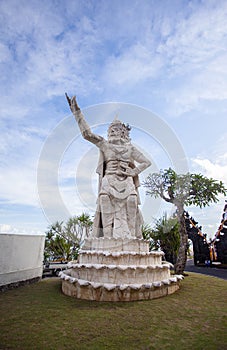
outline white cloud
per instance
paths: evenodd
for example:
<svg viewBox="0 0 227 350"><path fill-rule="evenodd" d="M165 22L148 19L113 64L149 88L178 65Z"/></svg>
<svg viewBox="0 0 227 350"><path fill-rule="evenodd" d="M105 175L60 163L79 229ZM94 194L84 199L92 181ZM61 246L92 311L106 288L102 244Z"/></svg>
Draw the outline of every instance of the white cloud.
<svg viewBox="0 0 227 350"><path fill-rule="evenodd" d="M218 111L216 101L224 104L227 98L226 36L227 28L227 2L221 1L216 3L212 1L192 1L183 3L179 1L144 1L142 5L136 1L99 1L98 7L95 1L84 2L76 1L58 2L58 6L52 1L4 1L0 1L0 18L2 34L0 44L1 60L0 64L1 94L1 140L2 162L0 168L2 192L2 198L10 203L16 203L37 206L37 199L35 191L36 175L36 166L43 140L67 108L62 101L64 92L78 93L82 104L86 105L116 99L145 105L145 100L148 108L154 105L159 114L164 110L166 115L180 115L195 109L203 114L206 107L208 111L210 106L201 105L201 101L211 101L213 111ZM223 138L223 142L214 146L217 152L210 157L206 154L202 154L204 135L198 140L192 140L196 153L190 156L194 158L194 166L201 170L208 176L226 178L224 134L218 133L219 140ZM70 192L75 188L67 181L73 179L74 169L69 166L71 159L62 173L62 194L64 203L70 203ZM80 205L76 197L69 208ZM83 180L88 176L85 169L82 175ZM90 202L88 190L86 201ZM199 118L196 126L201 126Z"/></svg>
<svg viewBox="0 0 227 350"><path fill-rule="evenodd" d="M170 61L170 65L174 70L175 74L185 72L185 69L193 67L193 71L204 66L204 62L208 62L221 53L227 50L225 45L227 26L226 19L227 9L227 5L225 1L217 3L204 3L200 6L192 4L192 12L187 16L182 16L179 21L172 23L175 30L169 35L164 43L160 44L158 50L161 52L166 54Z"/></svg>
<svg viewBox="0 0 227 350"><path fill-rule="evenodd" d="M38 200L36 190L35 171L32 165L29 166L19 167L14 166L13 168L9 169L1 169L0 181L1 183L1 200L5 201L9 204L21 204L25 205L38 206Z"/></svg>
<svg viewBox="0 0 227 350"><path fill-rule="evenodd" d="M129 85L134 85L141 81L157 77L163 64L161 57L153 56L152 58L152 53L149 47L143 45L137 44L128 49L119 56L113 56L108 59L105 66L104 75L103 79L109 80L111 84L125 87Z"/></svg>
<svg viewBox="0 0 227 350"><path fill-rule="evenodd" d="M10 225L6 224L0 224L0 233L17 233L17 230Z"/></svg>
<svg viewBox="0 0 227 350"><path fill-rule="evenodd" d="M0 43L0 50L1 56L0 61L1 65L3 62L8 62L10 58L11 54L10 56L10 51L7 45L3 43Z"/></svg>
<svg viewBox="0 0 227 350"><path fill-rule="evenodd" d="M191 76L186 78L184 76L180 86L176 86L173 90L168 93L168 100L170 108L174 111L176 115L180 115L187 112L197 109L201 110L206 111L206 105L205 107L201 105L202 101L206 102L213 101L225 101L227 98L227 69L225 63L227 59L227 52L225 53L221 53L218 57L214 57L210 63L206 63L206 67L202 68L197 72L191 72ZM174 80L172 84L175 84Z"/></svg>
<svg viewBox="0 0 227 350"><path fill-rule="evenodd" d="M3 133L1 137L1 144L0 148L2 156L0 167L1 196L1 200L7 203L29 205L37 207L38 205L38 200L36 190L36 168L39 155L45 133L45 131L41 130L37 127L25 127L18 129L3 127Z"/></svg>
<svg viewBox="0 0 227 350"><path fill-rule="evenodd" d="M202 170L204 174L208 177L226 182L227 176L227 165L220 164L219 160L218 158L216 162L212 162L208 159L203 159L195 158L197 159L193 159L193 162L197 164ZM224 154L226 155L220 156L221 160L225 159L226 161L227 159L227 153Z"/></svg>
<svg viewBox="0 0 227 350"><path fill-rule="evenodd" d="M71 25L65 22L64 17L56 8L52 2L28 2L24 1L23 5L13 1L9 3L3 1L0 6L2 11L1 14L1 24L3 30L1 47L3 54L4 61L0 68L2 83L1 87L2 93L1 107L3 117L9 116L18 115L22 118L32 113L37 106L57 95L62 95L66 89L79 91L86 94L87 85L87 80L90 81L89 88L95 90L95 83L92 71L89 69L94 58L93 48L96 43L96 38L92 28L88 23L88 19L80 19L76 17ZM87 72L85 80L83 72ZM64 5L62 5L62 11L64 11ZM75 12L77 6L73 6Z"/></svg>
<svg viewBox="0 0 227 350"><path fill-rule="evenodd" d="M197 155L197 157L191 159L192 161L193 171L199 171L206 175L204 176L210 177L222 181L227 185L227 155L226 148L227 144L226 131L219 137L213 141L212 145L212 149L204 150Z"/></svg>
<svg viewBox="0 0 227 350"><path fill-rule="evenodd" d="M169 106L176 115L180 115L193 109L198 107L202 99L210 101L227 99L227 72L226 63L227 57L226 40L227 24L226 20L227 12L227 2L214 3L210 2L204 2L201 7L198 6L194 7L192 2L192 13L186 18L182 18L176 24L174 33L167 38L166 42L160 44L158 50L162 55L166 55L169 75L170 79L168 84L168 88L172 87L168 93L168 98ZM180 78L180 85L178 80Z"/></svg>
<svg viewBox="0 0 227 350"><path fill-rule="evenodd" d="M21 234L32 235L36 234L40 235L41 233L43 236L44 232L44 231L37 228L36 230L34 229L28 228L26 229L22 228L24 229L19 228L20 225L17 227L7 224L0 224L0 234Z"/></svg>
<svg viewBox="0 0 227 350"><path fill-rule="evenodd" d="M226 6L223 1L216 6L210 3L200 5L192 3L184 8L186 14L176 1L170 9L167 1L164 7L147 2L141 7L135 2L130 3L130 10L127 4L116 3L112 9L103 1L98 9L91 3L84 5L70 3L66 6L62 3L58 12L52 2L31 3L24 2L24 6L18 7L17 2L12 5L2 1L2 23L5 29L4 55L9 55L10 46L11 58L3 68L8 67L7 94L2 100L3 111L9 115L21 107L21 99L24 105L21 114L28 114L31 107L59 95L64 91L78 91L84 96L95 93L105 95L116 89L125 96L125 89L135 89L138 83L158 79L165 81L168 91L164 89L162 93L176 106L178 114L191 109L197 104L200 98L226 98L226 79L223 75L223 68L226 72L225 60ZM180 87L175 81L175 77L181 77L182 81ZM14 109L10 109L12 98L14 103ZM6 43L13 43L7 47ZM202 73L197 69L203 69ZM177 17L176 21L173 12Z"/></svg>

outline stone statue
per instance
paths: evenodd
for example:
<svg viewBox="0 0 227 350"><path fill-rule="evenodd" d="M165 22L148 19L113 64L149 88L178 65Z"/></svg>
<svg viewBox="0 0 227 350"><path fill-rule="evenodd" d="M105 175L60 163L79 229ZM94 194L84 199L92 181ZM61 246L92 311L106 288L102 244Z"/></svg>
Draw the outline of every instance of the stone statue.
<svg viewBox="0 0 227 350"><path fill-rule="evenodd" d="M100 157L97 172L99 175L99 188L97 204L97 208L94 221L92 236L94 237L117 238L121 237L136 238L142 238L141 226L143 222L141 213L138 207L140 201L138 192L139 180L137 175L152 164L136 147L132 145L129 135L130 129L129 125L126 125L116 118L110 125L108 129L108 138L107 140L101 136L93 133L86 121L77 103L75 95L71 99L66 94L67 99L71 110L77 122L83 137L97 146L100 151Z"/></svg>

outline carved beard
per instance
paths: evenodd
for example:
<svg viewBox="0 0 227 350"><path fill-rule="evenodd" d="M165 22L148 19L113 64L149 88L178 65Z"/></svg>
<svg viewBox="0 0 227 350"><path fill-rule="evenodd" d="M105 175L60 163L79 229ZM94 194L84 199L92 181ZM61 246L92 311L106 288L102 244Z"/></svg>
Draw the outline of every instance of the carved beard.
<svg viewBox="0 0 227 350"><path fill-rule="evenodd" d="M125 143L125 140L120 136L114 135L112 135L108 137L108 142L113 143L119 142L120 140L120 143Z"/></svg>
<svg viewBox="0 0 227 350"><path fill-rule="evenodd" d="M130 143L131 140L129 136L122 132L118 134L112 134L108 132L108 140L110 143L114 143L119 142L123 144L124 143Z"/></svg>

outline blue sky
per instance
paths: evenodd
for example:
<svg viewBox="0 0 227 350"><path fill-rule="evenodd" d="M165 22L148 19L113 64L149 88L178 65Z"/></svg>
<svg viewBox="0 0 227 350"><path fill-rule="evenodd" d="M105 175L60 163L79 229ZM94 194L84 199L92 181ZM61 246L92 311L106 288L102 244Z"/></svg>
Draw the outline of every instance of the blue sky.
<svg viewBox="0 0 227 350"><path fill-rule="evenodd" d="M172 165L177 166L178 158L184 154L188 169L225 182L227 177L227 133L226 129L227 99L227 1L146 0L140 1L131 0L65 1L0 0L0 24L1 28L0 53L1 104L0 109L1 151L0 174L0 228L2 232L44 232L53 219L78 214L84 211L94 212L97 180L95 170L98 153L80 137L77 126L69 112L64 93L77 95L78 101L94 130L104 135L108 124L117 112L120 119L133 125L132 139L152 160L151 172L166 168ZM220 222L225 197L221 197L220 202L204 209L188 208L190 213L197 219L209 236L213 236ZM142 207L146 222L159 218L166 209L164 204L147 198L141 188Z"/></svg>

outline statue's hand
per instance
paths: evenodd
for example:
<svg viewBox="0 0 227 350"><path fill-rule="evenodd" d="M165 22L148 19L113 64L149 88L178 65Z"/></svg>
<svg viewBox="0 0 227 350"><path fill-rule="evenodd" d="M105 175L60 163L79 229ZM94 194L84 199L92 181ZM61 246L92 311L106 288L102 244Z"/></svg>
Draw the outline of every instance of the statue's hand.
<svg viewBox="0 0 227 350"><path fill-rule="evenodd" d="M138 170L135 166L135 168L128 167L124 170L121 170L121 174L123 175L135 177L137 174L138 176Z"/></svg>
<svg viewBox="0 0 227 350"><path fill-rule="evenodd" d="M70 99L68 95L66 94L68 93L65 93L67 100L69 104L71 110L73 114L77 111L81 109L79 107L76 100L76 96L74 96Z"/></svg>

